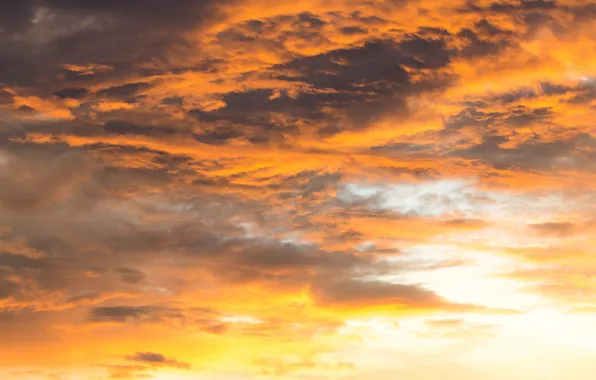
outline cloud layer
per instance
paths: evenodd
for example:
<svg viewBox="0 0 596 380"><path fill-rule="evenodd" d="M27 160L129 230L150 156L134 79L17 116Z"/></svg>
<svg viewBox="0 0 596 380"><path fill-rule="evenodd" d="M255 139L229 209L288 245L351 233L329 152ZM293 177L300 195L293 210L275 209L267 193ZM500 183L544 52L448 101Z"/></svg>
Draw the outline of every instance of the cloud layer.
<svg viewBox="0 0 596 380"><path fill-rule="evenodd" d="M548 380L563 373L578 379L592 367L578 355L588 350L572 326L577 323L596 333L581 317L592 314L595 265L591 256L596 135L593 130L596 73L592 65L596 4L588 1L455 1L444 4L428 0L298 0L288 4L267 0L185 1L110 1L24 0L0 2L0 255L0 375L18 379L96 379L175 378L251 379L263 376L293 379L390 379L405 371L414 379L430 379L446 372L463 379L488 379L497 367L502 375ZM507 355L520 330L546 356L549 344L569 351L544 375ZM547 343L534 342L546 329L534 320L556 320L549 312L569 323ZM446 362L415 358L416 353L446 355ZM398 365L386 358L403 357Z"/></svg>

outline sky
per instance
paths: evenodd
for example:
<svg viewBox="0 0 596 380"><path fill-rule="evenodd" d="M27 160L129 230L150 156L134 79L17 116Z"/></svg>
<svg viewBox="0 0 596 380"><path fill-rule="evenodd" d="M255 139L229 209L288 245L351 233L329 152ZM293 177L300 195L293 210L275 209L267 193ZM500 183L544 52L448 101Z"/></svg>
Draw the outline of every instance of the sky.
<svg viewBox="0 0 596 380"><path fill-rule="evenodd" d="M0 359L0 378L10 380L99 380L126 379L181 380L442 380L589 380L596 371L596 68L596 2L581 0L468 1L402 0L18 0L0 0Z"/></svg>

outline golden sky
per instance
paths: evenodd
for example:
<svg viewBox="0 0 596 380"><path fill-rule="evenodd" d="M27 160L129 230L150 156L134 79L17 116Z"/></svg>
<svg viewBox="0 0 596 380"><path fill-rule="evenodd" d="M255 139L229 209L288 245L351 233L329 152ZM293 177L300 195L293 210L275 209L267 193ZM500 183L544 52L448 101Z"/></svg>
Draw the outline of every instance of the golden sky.
<svg viewBox="0 0 596 380"><path fill-rule="evenodd" d="M596 2L577 0L468 1L402 0L84 0L0 0L0 380L100 380L123 379L186 380L396 380L592 380L596 371L596 43Z"/></svg>

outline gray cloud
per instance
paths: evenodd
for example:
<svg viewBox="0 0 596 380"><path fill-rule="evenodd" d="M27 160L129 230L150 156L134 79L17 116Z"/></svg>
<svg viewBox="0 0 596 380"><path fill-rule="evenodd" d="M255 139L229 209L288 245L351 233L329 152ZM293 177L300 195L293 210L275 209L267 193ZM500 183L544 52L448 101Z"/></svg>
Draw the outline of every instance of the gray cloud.
<svg viewBox="0 0 596 380"><path fill-rule="evenodd" d="M164 355L158 353L148 352L138 352L133 355L127 357L128 360L141 363L145 363L152 366L166 366L187 369L191 368L190 364L165 357Z"/></svg>
<svg viewBox="0 0 596 380"><path fill-rule="evenodd" d="M84 96L88 94L88 90L85 88L64 88L64 89L54 92L54 96L55 95L61 98L65 98L80 99L84 97Z"/></svg>
<svg viewBox="0 0 596 380"><path fill-rule="evenodd" d="M128 268L118 268L117 271L120 276L120 280L123 282L131 284L136 284L141 282L145 280L146 276L143 272L134 269Z"/></svg>
<svg viewBox="0 0 596 380"><path fill-rule="evenodd" d="M60 65L65 63L86 64L90 62L108 64L117 68L112 74L117 76L125 72L131 73L135 64L148 60L152 56L163 56L167 46L176 45L185 46L186 41L176 34L211 22L218 18L221 2L184 0L171 4L153 0L144 0L135 3L115 1L91 1L83 2L67 0L22 0L17 6L4 0L0 6L4 9L0 36L5 48L0 63L0 82L23 85L38 83L60 72Z"/></svg>
<svg viewBox="0 0 596 380"><path fill-rule="evenodd" d="M393 304L397 307L428 307L428 308L445 306L446 302L432 292L415 285L409 285L397 284L374 280L366 281L367 280L348 279L336 281L332 280L314 284L313 293L316 300L322 304L329 305L367 306L383 304L384 305Z"/></svg>
<svg viewBox="0 0 596 380"><path fill-rule="evenodd" d="M481 144L455 153L465 157L478 158L500 169L517 168L528 170L535 169L546 170L582 167L585 170L594 170L596 156L588 151L579 148L594 146L594 140L590 135L579 134L570 138L553 141L542 141L537 137L518 146L509 148L502 147L501 144L507 142L509 138L502 136L487 136Z"/></svg>

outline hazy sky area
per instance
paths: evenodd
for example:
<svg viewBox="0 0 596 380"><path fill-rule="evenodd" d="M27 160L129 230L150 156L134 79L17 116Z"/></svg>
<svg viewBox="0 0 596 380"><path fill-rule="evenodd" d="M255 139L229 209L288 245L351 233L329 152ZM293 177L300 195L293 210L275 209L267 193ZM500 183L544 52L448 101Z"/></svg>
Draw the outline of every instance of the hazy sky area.
<svg viewBox="0 0 596 380"><path fill-rule="evenodd" d="M13 380L452 380L594 380L596 367L596 2L581 0L466 1L373 0L0 0L0 379Z"/></svg>

